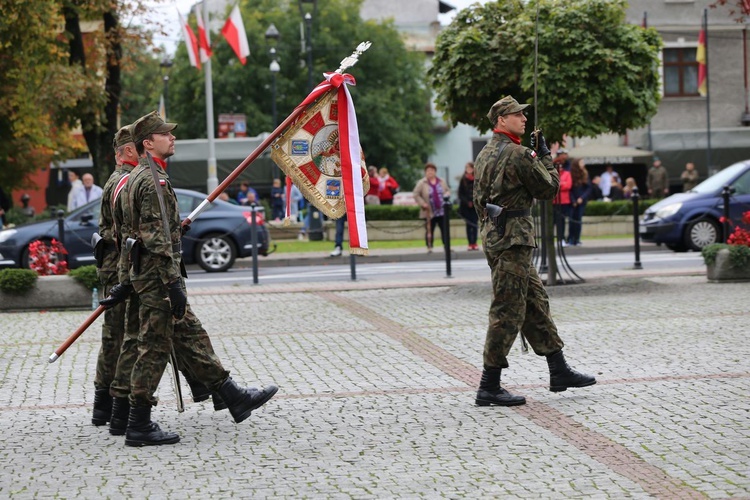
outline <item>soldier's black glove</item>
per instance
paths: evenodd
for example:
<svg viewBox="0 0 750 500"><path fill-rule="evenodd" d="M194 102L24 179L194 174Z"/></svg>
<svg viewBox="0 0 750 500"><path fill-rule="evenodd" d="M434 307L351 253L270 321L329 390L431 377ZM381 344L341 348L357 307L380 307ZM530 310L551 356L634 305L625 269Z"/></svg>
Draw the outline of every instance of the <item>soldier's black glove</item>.
<svg viewBox="0 0 750 500"><path fill-rule="evenodd" d="M181 235L184 236L190 230L190 226L189 224L185 224L181 226Z"/></svg>
<svg viewBox="0 0 750 500"><path fill-rule="evenodd" d="M531 133L531 146L537 153L540 158L551 154L541 130L538 130Z"/></svg>
<svg viewBox="0 0 750 500"><path fill-rule="evenodd" d="M168 284L169 297L171 305L171 311L174 318L180 319L185 315L187 302L187 296L182 288L181 279L178 279Z"/></svg>
<svg viewBox="0 0 750 500"><path fill-rule="evenodd" d="M105 306L105 308L110 308L116 305L125 301L133 291L132 285L128 284L122 284L118 283L112 287L110 291L109 296L99 302L99 304Z"/></svg>

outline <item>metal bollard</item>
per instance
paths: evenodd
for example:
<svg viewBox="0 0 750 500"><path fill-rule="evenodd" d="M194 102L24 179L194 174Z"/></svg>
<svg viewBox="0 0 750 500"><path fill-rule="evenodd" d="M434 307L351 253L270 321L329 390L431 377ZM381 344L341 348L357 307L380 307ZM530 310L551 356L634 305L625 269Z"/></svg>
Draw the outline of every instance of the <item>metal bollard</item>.
<svg viewBox="0 0 750 500"><path fill-rule="evenodd" d="M65 210L59 209L56 214L58 219L58 240L60 244L64 249L65 243L65 237L64 220ZM67 256L64 254L61 255L59 254L57 255L58 261L67 261Z"/></svg>
<svg viewBox="0 0 750 500"><path fill-rule="evenodd" d="M639 210L638 206L639 198L639 192L637 187L634 187L632 195L634 226L634 237L635 259L633 269L643 269L640 260L640 245L639 222Z"/></svg>
<svg viewBox="0 0 750 500"><path fill-rule="evenodd" d="M253 282L254 284L258 284L258 251L257 247L258 243L257 225L255 209L256 209L256 203L252 202L250 205L251 211L251 234L252 256Z"/></svg>
<svg viewBox="0 0 750 500"><path fill-rule="evenodd" d="M729 204L730 200L729 199L731 195L734 191L734 189L727 185L722 188L723 210L723 242L726 243L731 232L731 226Z"/></svg>
<svg viewBox="0 0 750 500"><path fill-rule="evenodd" d="M440 229L443 233L445 241L444 250L445 248L446 270L446 276L451 278L451 263L450 240L450 214L452 205L451 205L449 196L444 196L443 201L443 227Z"/></svg>
<svg viewBox="0 0 750 500"><path fill-rule="evenodd" d="M64 247L64 218L65 212L61 209L56 212L58 220L58 240Z"/></svg>

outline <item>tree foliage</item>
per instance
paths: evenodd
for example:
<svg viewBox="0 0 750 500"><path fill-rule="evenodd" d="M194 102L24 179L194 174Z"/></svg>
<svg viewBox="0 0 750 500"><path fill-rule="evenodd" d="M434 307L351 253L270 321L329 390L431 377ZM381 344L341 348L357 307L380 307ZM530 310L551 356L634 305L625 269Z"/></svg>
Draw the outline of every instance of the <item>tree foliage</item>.
<svg viewBox="0 0 750 500"><path fill-rule="evenodd" d="M61 111L74 105L83 95L80 84L80 70L69 66L65 44L51 27L61 26L63 21L57 0L43 0L32 2L21 0L5 0L3 4L3 14L0 18L0 139L0 183L8 190L25 186L27 174L49 164L51 160L63 159L73 154L78 146L72 138L68 124L60 116Z"/></svg>
<svg viewBox="0 0 750 500"><path fill-rule="evenodd" d="M119 18L143 12L145 8L141 0L33 0L4 0L0 26L0 132L0 183L10 189L25 187L29 173L76 156L86 151L91 154L97 181L105 180L114 166L112 141L117 125L122 67L129 59L122 51L122 43L141 44L149 43L149 37L141 31L122 27ZM84 141L76 140L73 134L80 127Z"/></svg>
<svg viewBox="0 0 750 500"><path fill-rule="evenodd" d="M471 7L460 12L451 24L438 37L433 64L428 74L436 94L436 105L453 124L464 122L486 132L491 126L486 114L494 102L505 95L511 94L521 102L533 102L536 81L537 107L529 112L538 116L538 124L550 141L560 140L564 134L580 137L612 132L623 134L629 129L644 126L656 112L659 101L658 57L661 41L656 31L625 23L626 0L505 0ZM538 56L534 55L538 32Z"/></svg>
<svg viewBox="0 0 750 500"><path fill-rule="evenodd" d="M361 141L368 164L388 167L394 175L407 181L416 177L432 148L432 121L429 109L429 93L425 86L424 55L407 51L396 29L389 23L364 22L359 15L360 0L328 0L319 2L312 24L313 85L323 81L323 72L336 70L342 59L350 54L360 41L371 40L373 45L350 71L358 82L350 90L356 106ZM262 0L239 3L251 51L246 65L241 65L221 34L213 33L212 79L215 121L220 113L245 113L248 121L248 136L272 131L272 99L269 44L263 36L272 22L281 34L276 49L281 70L277 75L277 123L283 121L309 92L306 56L302 50L300 38L302 18L296 2ZM189 65L184 43L178 47L169 85L170 117L180 123L179 139L206 137L204 74Z"/></svg>

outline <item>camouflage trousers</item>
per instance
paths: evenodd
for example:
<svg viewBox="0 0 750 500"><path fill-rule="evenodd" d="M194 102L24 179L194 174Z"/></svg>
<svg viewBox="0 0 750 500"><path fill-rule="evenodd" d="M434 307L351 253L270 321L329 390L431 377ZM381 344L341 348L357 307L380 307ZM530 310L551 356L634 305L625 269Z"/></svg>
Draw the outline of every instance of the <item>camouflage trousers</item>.
<svg viewBox="0 0 750 500"><path fill-rule="evenodd" d="M127 301L121 305L126 306L125 319L125 330L117 363L117 367L114 378L110 386L110 394L114 397L121 398L125 398L129 397L130 391L130 381L133 367L138 356L138 340L140 329L139 313L140 303L137 293L133 292L129 296Z"/></svg>
<svg viewBox="0 0 750 500"><path fill-rule="evenodd" d="M545 355L554 353L562 349L564 344L558 335L557 329L551 317L548 296L536 270L532 263L532 247L516 245L502 251L496 252L487 251L486 256L492 272L493 297L489 312L489 322L484 349L483 358L484 367L505 368L509 366L507 357L519 331L523 334L536 354Z"/></svg>
<svg viewBox="0 0 750 500"><path fill-rule="evenodd" d="M126 304L122 303L105 310L101 336L101 345L97 360L94 384L96 389L108 389L114 378L125 330L125 318ZM99 272L100 285L100 297L107 297L111 289L117 282L117 274L113 272L108 273Z"/></svg>
<svg viewBox="0 0 750 500"><path fill-rule="evenodd" d="M209 336L188 303L184 318L176 320L172 317L167 287L159 281L133 281L140 302L139 311L140 330L137 341L138 355L131 372L130 402L131 406L152 406L157 404L154 394L163 375L173 346L182 369L190 378L201 383L211 390L217 390L229 375L214 352Z"/></svg>

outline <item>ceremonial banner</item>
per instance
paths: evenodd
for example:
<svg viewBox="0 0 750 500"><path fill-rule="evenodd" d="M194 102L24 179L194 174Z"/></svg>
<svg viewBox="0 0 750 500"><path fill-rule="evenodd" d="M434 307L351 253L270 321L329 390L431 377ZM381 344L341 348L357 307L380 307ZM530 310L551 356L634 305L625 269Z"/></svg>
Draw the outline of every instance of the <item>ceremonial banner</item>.
<svg viewBox="0 0 750 500"><path fill-rule="evenodd" d="M319 85L302 105L316 99L314 103L309 105L297 121L276 140L272 146L271 158L299 188L305 198L328 217L334 219L348 215L350 253L363 255L367 254L367 240L364 215L364 195L369 189L369 177L365 168L364 155L360 147L353 106L346 85L355 83L351 75L326 74L327 81Z"/></svg>

